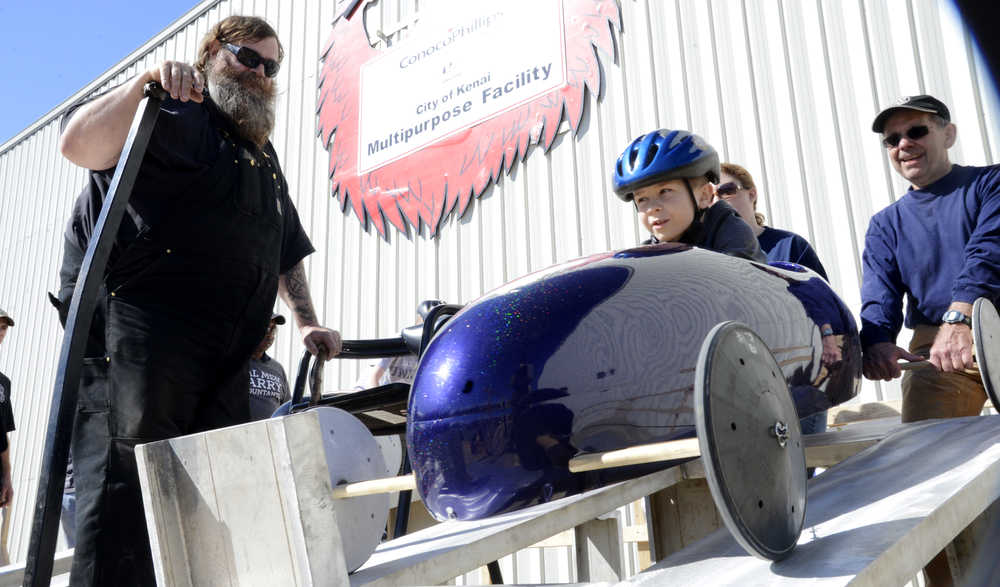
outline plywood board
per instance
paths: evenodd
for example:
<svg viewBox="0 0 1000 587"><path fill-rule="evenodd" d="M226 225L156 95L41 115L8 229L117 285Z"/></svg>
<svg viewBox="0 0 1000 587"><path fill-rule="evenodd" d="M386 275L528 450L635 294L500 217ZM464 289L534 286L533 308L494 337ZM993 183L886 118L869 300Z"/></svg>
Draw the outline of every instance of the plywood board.
<svg viewBox="0 0 1000 587"><path fill-rule="evenodd" d="M1000 496L1000 418L991 416L928 421L902 425L884 440L823 473L810 482L805 527L795 552L787 559L776 564L751 557L742 550L724 528L697 543L665 559L627 582L634 585L693 584L709 581L713 584L771 585L892 585L905 583Z"/></svg>

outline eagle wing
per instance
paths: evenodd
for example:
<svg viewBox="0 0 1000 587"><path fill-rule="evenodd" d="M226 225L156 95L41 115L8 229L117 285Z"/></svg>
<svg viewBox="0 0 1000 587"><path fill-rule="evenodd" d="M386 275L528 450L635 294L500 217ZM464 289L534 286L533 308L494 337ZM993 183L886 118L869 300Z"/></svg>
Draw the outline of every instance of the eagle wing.
<svg viewBox="0 0 1000 587"><path fill-rule="evenodd" d="M428 227L431 236L437 235L442 220L455 209L462 216L473 197L479 197L492 181L499 180L501 172L509 172L518 160L523 160L532 144L540 144L546 151L551 147L564 114L574 133L578 132L588 92L598 95L602 86L597 49L614 58L614 34L621 29L620 9L617 0L564 0L567 83L555 90L365 174L358 174L360 66L379 54L369 43L365 27L363 6L374 1L356 2L335 23L323 55L318 100L319 135L329 154L329 170L333 192L345 209L349 201L361 223L371 222L383 237L387 237L387 222L406 234L411 226L418 231L421 222Z"/></svg>

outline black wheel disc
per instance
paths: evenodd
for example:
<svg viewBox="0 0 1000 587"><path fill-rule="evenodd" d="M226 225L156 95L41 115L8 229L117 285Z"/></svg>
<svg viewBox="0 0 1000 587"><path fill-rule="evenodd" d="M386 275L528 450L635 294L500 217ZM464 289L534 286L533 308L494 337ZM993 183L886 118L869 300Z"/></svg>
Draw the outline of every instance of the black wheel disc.
<svg viewBox="0 0 1000 587"><path fill-rule="evenodd" d="M985 298L978 298L973 306L973 340L977 365L986 391L995 410L1000 414L1000 399L997 394L1000 390L1000 349L997 348L1000 335L1000 315L992 302Z"/></svg>
<svg viewBox="0 0 1000 587"><path fill-rule="evenodd" d="M737 322L724 322L713 328L702 345L697 365L695 384L695 406L699 443L708 483L715 502L726 525L739 544L750 554L767 560L781 560L792 552L803 528L806 500L806 467L797 412L779 366L764 342L748 327Z"/></svg>

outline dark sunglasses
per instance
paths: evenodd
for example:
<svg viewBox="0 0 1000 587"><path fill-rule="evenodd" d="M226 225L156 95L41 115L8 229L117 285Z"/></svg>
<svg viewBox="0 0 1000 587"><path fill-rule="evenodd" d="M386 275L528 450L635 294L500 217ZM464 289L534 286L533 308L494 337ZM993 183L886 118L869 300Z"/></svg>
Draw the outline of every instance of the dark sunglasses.
<svg viewBox="0 0 1000 587"><path fill-rule="evenodd" d="M927 125L919 125L909 128L905 133L906 138L913 140L919 139L927 135L930 129ZM899 133L894 133L885 137L882 142L886 148L892 148L897 147L899 143L903 139L903 134Z"/></svg>
<svg viewBox="0 0 1000 587"><path fill-rule="evenodd" d="M745 188L735 182L728 182L718 186L716 189L718 196L726 196L735 194Z"/></svg>
<svg viewBox="0 0 1000 587"><path fill-rule="evenodd" d="M234 54L238 62L250 69L254 69L263 64L266 77L275 77L280 67L279 63L275 60L263 58L258 52L250 48L236 45L231 43L223 43L224 48Z"/></svg>

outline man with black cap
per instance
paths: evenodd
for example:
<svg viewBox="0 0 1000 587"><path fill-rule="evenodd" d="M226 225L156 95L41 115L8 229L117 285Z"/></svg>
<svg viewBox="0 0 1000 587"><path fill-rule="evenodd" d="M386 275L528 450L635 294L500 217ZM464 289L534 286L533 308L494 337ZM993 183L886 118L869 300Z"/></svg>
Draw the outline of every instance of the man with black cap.
<svg viewBox="0 0 1000 587"><path fill-rule="evenodd" d="M9 443L6 435L15 429L10 397L11 385L9 378L0 372L0 464L3 468L0 472L0 508L9 505L13 497L13 492L11 472L11 465L9 455ZM14 319L5 311L0 308L0 344L4 339L9 328L14 326Z"/></svg>
<svg viewBox="0 0 1000 587"><path fill-rule="evenodd" d="M971 315L973 302L981 296L996 301L1000 284L1000 166L972 167L951 164L948 153L957 137L947 106L930 95L908 96L879 112L871 128L880 135L894 169L911 184L907 193L871 218L867 233L863 261L861 342L864 350L864 375L870 379L889 381L901 375L898 359L917 360L928 358L936 369L909 370L903 377L902 421L907 422L931 418L968 416L979 414L987 398L979 376L963 372L973 366ZM903 323L903 297L908 301L904 325L914 330L909 352L894 343Z"/></svg>
<svg viewBox="0 0 1000 587"><path fill-rule="evenodd" d="M282 403L290 400L291 395L287 378L284 370L281 364L267 355L266 350L274 343L277 326L286 323L283 315L275 313L271 317L267 332L259 345L252 354L249 366L250 383L249 396L250 416L252 420L268 419Z"/></svg>

